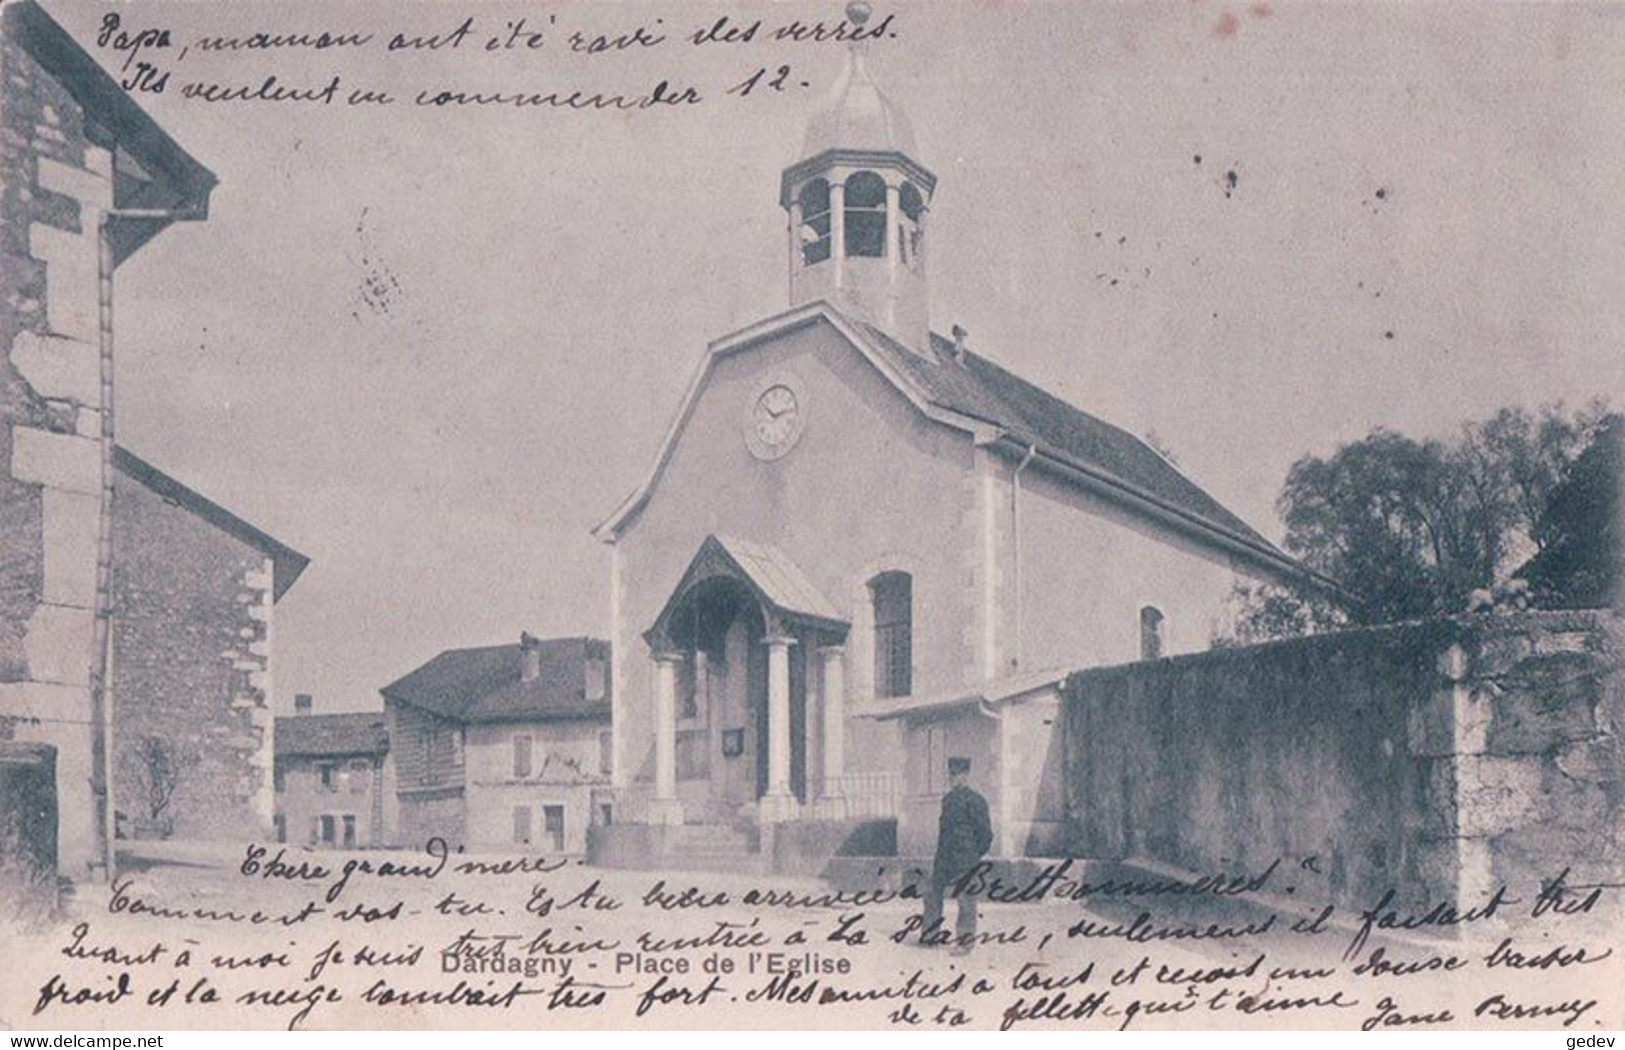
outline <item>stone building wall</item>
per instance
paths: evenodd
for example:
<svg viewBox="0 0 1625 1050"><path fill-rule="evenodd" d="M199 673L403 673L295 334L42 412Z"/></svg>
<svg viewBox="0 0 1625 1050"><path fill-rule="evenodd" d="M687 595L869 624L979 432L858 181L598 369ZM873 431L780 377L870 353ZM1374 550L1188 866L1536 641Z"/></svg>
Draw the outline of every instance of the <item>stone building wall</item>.
<svg viewBox="0 0 1625 1050"><path fill-rule="evenodd" d="M99 238L100 213L112 203L111 153L99 144L74 98L28 54L9 31L0 35L0 394L0 737L56 746L62 871L78 879L90 874L97 836L92 795L90 685L100 499L103 466Z"/></svg>
<svg viewBox="0 0 1625 1050"><path fill-rule="evenodd" d="M270 835L273 804L270 672L273 617L272 561L259 550L121 473L116 476L114 511L114 762L114 798L130 829L133 821L146 818L144 749L155 739L169 749L180 770L174 797L165 811L175 838L241 841Z"/></svg>
<svg viewBox="0 0 1625 1050"><path fill-rule="evenodd" d="M1570 883L1619 882L1625 867L1625 769L1620 732L1625 720L1621 622L1606 612L1576 612L1469 618L1361 630L1076 673L1068 679L1064 720L1067 819L1074 853L1094 857L1143 857L1199 872L1261 870L1280 858L1300 898L1368 908L1391 886L1410 903L1480 903L1499 884L1529 895L1568 866Z"/></svg>

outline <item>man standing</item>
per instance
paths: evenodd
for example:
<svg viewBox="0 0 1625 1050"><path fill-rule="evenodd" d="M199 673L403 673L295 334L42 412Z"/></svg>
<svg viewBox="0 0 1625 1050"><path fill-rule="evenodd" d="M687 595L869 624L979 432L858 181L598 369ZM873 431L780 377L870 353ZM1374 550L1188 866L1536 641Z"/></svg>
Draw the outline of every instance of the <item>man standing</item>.
<svg viewBox="0 0 1625 1050"><path fill-rule="evenodd" d="M953 757L948 760L950 787L942 802L938 839L931 878L926 894L921 930L922 944L936 934L943 918L944 895L947 888L966 874L991 847L993 838L987 801L968 784L971 765L969 758ZM954 955L967 954L976 931L977 901L973 895L959 893Z"/></svg>

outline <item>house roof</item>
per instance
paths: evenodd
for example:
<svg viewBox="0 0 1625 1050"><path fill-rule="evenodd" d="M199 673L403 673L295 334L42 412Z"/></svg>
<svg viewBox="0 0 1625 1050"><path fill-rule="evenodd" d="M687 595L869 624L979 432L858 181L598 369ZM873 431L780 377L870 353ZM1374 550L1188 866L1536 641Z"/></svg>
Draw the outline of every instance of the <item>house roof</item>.
<svg viewBox="0 0 1625 1050"><path fill-rule="evenodd" d="M106 138L98 143L114 150L114 204L120 210L134 209L154 213L142 216L114 216L109 223L116 259L120 262L175 219L206 219L210 195L217 182L216 176L178 145L78 43L33 0L20 0L3 5L4 34L19 43L84 109L92 134Z"/></svg>
<svg viewBox="0 0 1625 1050"><path fill-rule="evenodd" d="M690 382L653 467L643 483L594 531L599 538L612 543L647 502L667 464L716 360L809 325L826 323L842 335L926 417L971 434L978 443L1008 442L1019 455L1025 449L1070 481L1112 498L1137 513L1163 521L1271 573L1335 591L1337 584L1300 564L1228 510L1137 437L1071 405L968 349L960 355L952 342L933 334L933 361L911 351L876 328L849 317L825 301L813 301L712 342Z"/></svg>
<svg viewBox="0 0 1625 1050"><path fill-rule="evenodd" d="M276 718L274 733L274 748L276 757L319 757L385 753L389 745L385 715L382 711L329 714L312 714Z"/></svg>
<svg viewBox="0 0 1625 1050"><path fill-rule="evenodd" d="M1021 672L988 680L973 688L928 695L904 697L875 702L864 714L882 721L902 718L932 717L961 708L975 706L990 717L997 717L1000 705L1027 697L1042 690L1057 687L1067 679L1069 672L1063 669L1046 668Z"/></svg>
<svg viewBox="0 0 1625 1050"><path fill-rule="evenodd" d="M599 640L578 637L538 640L541 667L539 677L529 682L522 680L522 652L519 644L448 650L380 690L384 697L455 721L468 723L609 718L611 709L607 673L604 697L591 701L585 696L586 662L589 657L608 660L609 643Z"/></svg>
<svg viewBox="0 0 1625 1050"><path fill-rule="evenodd" d="M115 469L162 497L172 501L245 543L260 550L273 560L273 597L278 600L304 571L310 560L307 556L282 543L154 466L122 446L115 446L113 456Z"/></svg>

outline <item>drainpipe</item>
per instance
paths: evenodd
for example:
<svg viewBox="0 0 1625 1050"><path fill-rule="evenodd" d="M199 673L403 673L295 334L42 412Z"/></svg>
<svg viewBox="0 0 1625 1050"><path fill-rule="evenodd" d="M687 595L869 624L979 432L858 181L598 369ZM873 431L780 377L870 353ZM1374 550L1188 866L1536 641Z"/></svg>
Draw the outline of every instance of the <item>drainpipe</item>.
<svg viewBox="0 0 1625 1050"><path fill-rule="evenodd" d="M90 677L90 720L92 729L91 782L94 826L98 829L92 860L93 878L110 883L115 874L116 846L116 814L112 790L114 699L111 674L113 641L111 588L113 540L114 434L114 323L113 278L117 263L110 234L112 221L123 218L174 222L198 217L195 212L113 209L102 212L98 225L98 294L101 413L101 452L96 575Z"/></svg>
<svg viewBox="0 0 1625 1050"><path fill-rule="evenodd" d="M1015 669L1019 670L1024 664L1023 637L1022 562L1022 544L1020 522L1020 506L1021 476L1036 454L1036 444L1029 444L1026 453L1012 474L1011 504L1013 543L1013 579L1015 614Z"/></svg>

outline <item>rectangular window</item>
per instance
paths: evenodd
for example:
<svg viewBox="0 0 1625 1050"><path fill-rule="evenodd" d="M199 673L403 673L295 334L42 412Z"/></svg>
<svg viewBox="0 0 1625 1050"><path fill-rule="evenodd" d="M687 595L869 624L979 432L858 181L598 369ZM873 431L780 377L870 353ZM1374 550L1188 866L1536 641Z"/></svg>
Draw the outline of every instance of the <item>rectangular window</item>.
<svg viewBox="0 0 1625 1050"><path fill-rule="evenodd" d="M600 731L598 738L599 746L599 772L604 775L610 775L613 771L613 734L611 730Z"/></svg>
<svg viewBox="0 0 1625 1050"><path fill-rule="evenodd" d="M513 840L516 844L527 845L531 844L531 824L532 818L530 806L514 806L513 811Z"/></svg>
<svg viewBox="0 0 1625 1050"><path fill-rule="evenodd" d="M286 843L286 819L285 815L281 813L274 814L274 826L275 838L278 843Z"/></svg>
<svg viewBox="0 0 1625 1050"><path fill-rule="evenodd" d="M354 849L357 845L357 817L352 814L346 814L342 816L343 839L343 848Z"/></svg>
<svg viewBox="0 0 1625 1050"><path fill-rule="evenodd" d="M912 579L907 573L889 572L875 578L871 585L875 628L875 695L882 698L903 697L912 695Z"/></svg>
<svg viewBox="0 0 1625 1050"><path fill-rule="evenodd" d="M336 841L336 823L332 815L324 814L319 817L320 833L319 840L323 845L330 846L334 845Z"/></svg>
<svg viewBox="0 0 1625 1050"><path fill-rule="evenodd" d="M564 810L563 806L549 805L544 807L544 842L547 848L556 853L561 853L564 849Z"/></svg>
<svg viewBox="0 0 1625 1050"><path fill-rule="evenodd" d="M512 765L513 777L520 779L529 778L532 774L532 736L521 734L513 737L513 756Z"/></svg>
<svg viewBox="0 0 1625 1050"><path fill-rule="evenodd" d="M323 763L318 766L322 791L333 792L337 787L337 767L332 763Z"/></svg>

